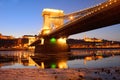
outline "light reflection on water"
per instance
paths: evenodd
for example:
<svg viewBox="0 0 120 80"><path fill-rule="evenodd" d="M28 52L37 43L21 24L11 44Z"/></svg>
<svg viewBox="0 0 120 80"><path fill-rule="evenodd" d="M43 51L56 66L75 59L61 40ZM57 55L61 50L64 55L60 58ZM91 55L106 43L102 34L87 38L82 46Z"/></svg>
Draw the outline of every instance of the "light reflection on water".
<svg viewBox="0 0 120 80"><path fill-rule="evenodd" d="M116 56L112 57L108 57L103 59L94 60L86 61L88 60L78 59L70 61L68 61L68 67L70 64L70 68L95 68L108 67L113 67L120 66L120 56Z"/></svg>
<svg viewBox="0 0 120 80"><path fill-rule="evenodd" d="M64 53L48 54L34 54L33 52L25 51L0 51L0 67L3 68L92 68L96 67L94 68L103 67L109 67L120 66L120 49L108 49L102 50L104 49L100 49L96 50L71 50L71 52L69 53Z"/></svg>

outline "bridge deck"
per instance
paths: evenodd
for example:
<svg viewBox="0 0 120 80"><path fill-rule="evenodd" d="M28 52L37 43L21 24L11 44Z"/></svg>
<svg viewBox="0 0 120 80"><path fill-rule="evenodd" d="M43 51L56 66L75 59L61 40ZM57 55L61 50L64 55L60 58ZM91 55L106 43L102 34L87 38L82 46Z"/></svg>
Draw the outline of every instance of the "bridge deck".
<svg viewBox="0 0 120 80"><path fill-rule="evenodd" d="M99 7L96 11L96 8L94 11L88 12L90 13L85 16L81 17L81 16L76 19L73 20L69 22L68 23L61 26L59 26L61 27L57 29L52 31L47 35L41 35L44 37L50 37L54 36L52 37L68 36L74 34L83 32L91 30L100 28L116 24L119 24L120 22L120 9L119 11L120 7L120 0L115 0L118 1L111 4L111 3L104 4L100 6Z"/></svg>

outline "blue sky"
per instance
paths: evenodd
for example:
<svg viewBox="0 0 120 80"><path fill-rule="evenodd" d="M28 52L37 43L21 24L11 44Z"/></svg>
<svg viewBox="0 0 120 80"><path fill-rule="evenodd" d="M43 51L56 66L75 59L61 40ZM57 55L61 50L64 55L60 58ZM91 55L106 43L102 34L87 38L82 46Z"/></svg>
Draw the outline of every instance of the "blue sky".
<svg viewBox="0 0 120 80"><path fill-rule="evenodd" d="M21 37L23 35L37 35L40 31L42 27L43 21L42 15L42 10L45 8L61 9L64 10L65 14L69 13L90 7L101 2L106 1L104 0L0 0L0 33L2 33L4 35L13 35L15 37ZM89 37L94 37L103 39L116 40L120 41L120 24L112 26L111 26L104 28L99 29L86 32L75 35L70 36L70 38L83 38L84 34L85 34Z"/></svg>

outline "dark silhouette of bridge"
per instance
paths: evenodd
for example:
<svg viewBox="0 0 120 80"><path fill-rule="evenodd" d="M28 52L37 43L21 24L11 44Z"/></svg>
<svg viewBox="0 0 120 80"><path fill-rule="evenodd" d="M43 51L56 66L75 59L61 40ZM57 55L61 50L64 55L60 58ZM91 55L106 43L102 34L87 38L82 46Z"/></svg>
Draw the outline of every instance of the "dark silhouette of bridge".
<svg viewBox="0 0 120 80"><path fill-rule="evenodd" d="M61 27L57 29L52 31L47 35L45 36L49 36L52 37L50 36L56 37L61 36L59 37L63 36L67 36L72 35L74 34L83 32L91 30L100 28L105 27L116 24L119 24L120 22L120 0L110 0L106 2L96 6L91 9L93 10L90 10L86 11L86 14L82 16L81 15L74 19L60 26ZM74 15L78 15L80 14L76 14Z"/></svg>
<svg viewBox="0 0 120 80"><path fill-rule="evenodd" d="M57 18L62 19L60 18L65 19L71 16L75 17L73 19L69 21L64 24L61 25L55 29L50 30L49 33L45 34L43 33L39 34L39 35L38 39L31 45L35 45L36 49L35 48L35 52L42 52L40 51L44 52L44 50L49 52L54 52L54 48L55 49L56 49L55 51L67 51L68 49L69 48L62 45L61 47L58 43L54 44L49 43L50 39L54 37L54 38L58 39L62 37L63 38L67 38L69 36L74 34L83 32L91 30L100 28L105 27L116 24L119 24L120 22L120 0L106 0L108 1L99 4L90 8L87 8L87 9L75 12L65 15L59 16L53 16L50 18L59 19ZM40 39L40 38L44 39L44 44L40 45L37 45L42 42ZM49 49L52 47L53 47L53 49ZM45 50L47 49L50 48L48 49L50 50ZM62 47L62 50L61 49Z"/></svg>

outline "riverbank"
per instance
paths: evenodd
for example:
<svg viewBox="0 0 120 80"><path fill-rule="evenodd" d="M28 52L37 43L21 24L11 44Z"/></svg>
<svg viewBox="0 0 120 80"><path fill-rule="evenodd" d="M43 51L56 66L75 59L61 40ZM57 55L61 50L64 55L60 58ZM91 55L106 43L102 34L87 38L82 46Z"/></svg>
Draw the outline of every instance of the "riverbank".
<svg viewBox="0 0 120 80"><path fill-rule="evenodd" d="M109 68L94 68L96 69L90 68L86 68L70 69L30 69L26 68L22 69L0 69L0 80L120 80L120 67L111 67Z"/></svg>
<svg viewBox="0 0 120 80"><path fill-rule="evenodd" d="M0 48L0 51L28 51L26 50L34 51L34 49L22 48ZM72 50L92 50L97 49L95 50L100 49L120 49L120 47L116 47L118 48L69 48Z"/></svg>
<svg viewBox="0 0 120 80"><path fill-rule="evenodd" d="M0 48L0 51L34 51L34 49L22 48Z"/></svg>
<svg viewBox="0 0 120 80"><path fill-rule="evenodd" d="M112 47L108 47L110 48L69 48L73 50L76 49L74 50L78 49L81 50L79 49L84 50L91 50L94 49L92 50L97 49L95 50L100 49L120 49L120 47L115 47L117 48Z"/></svg>

